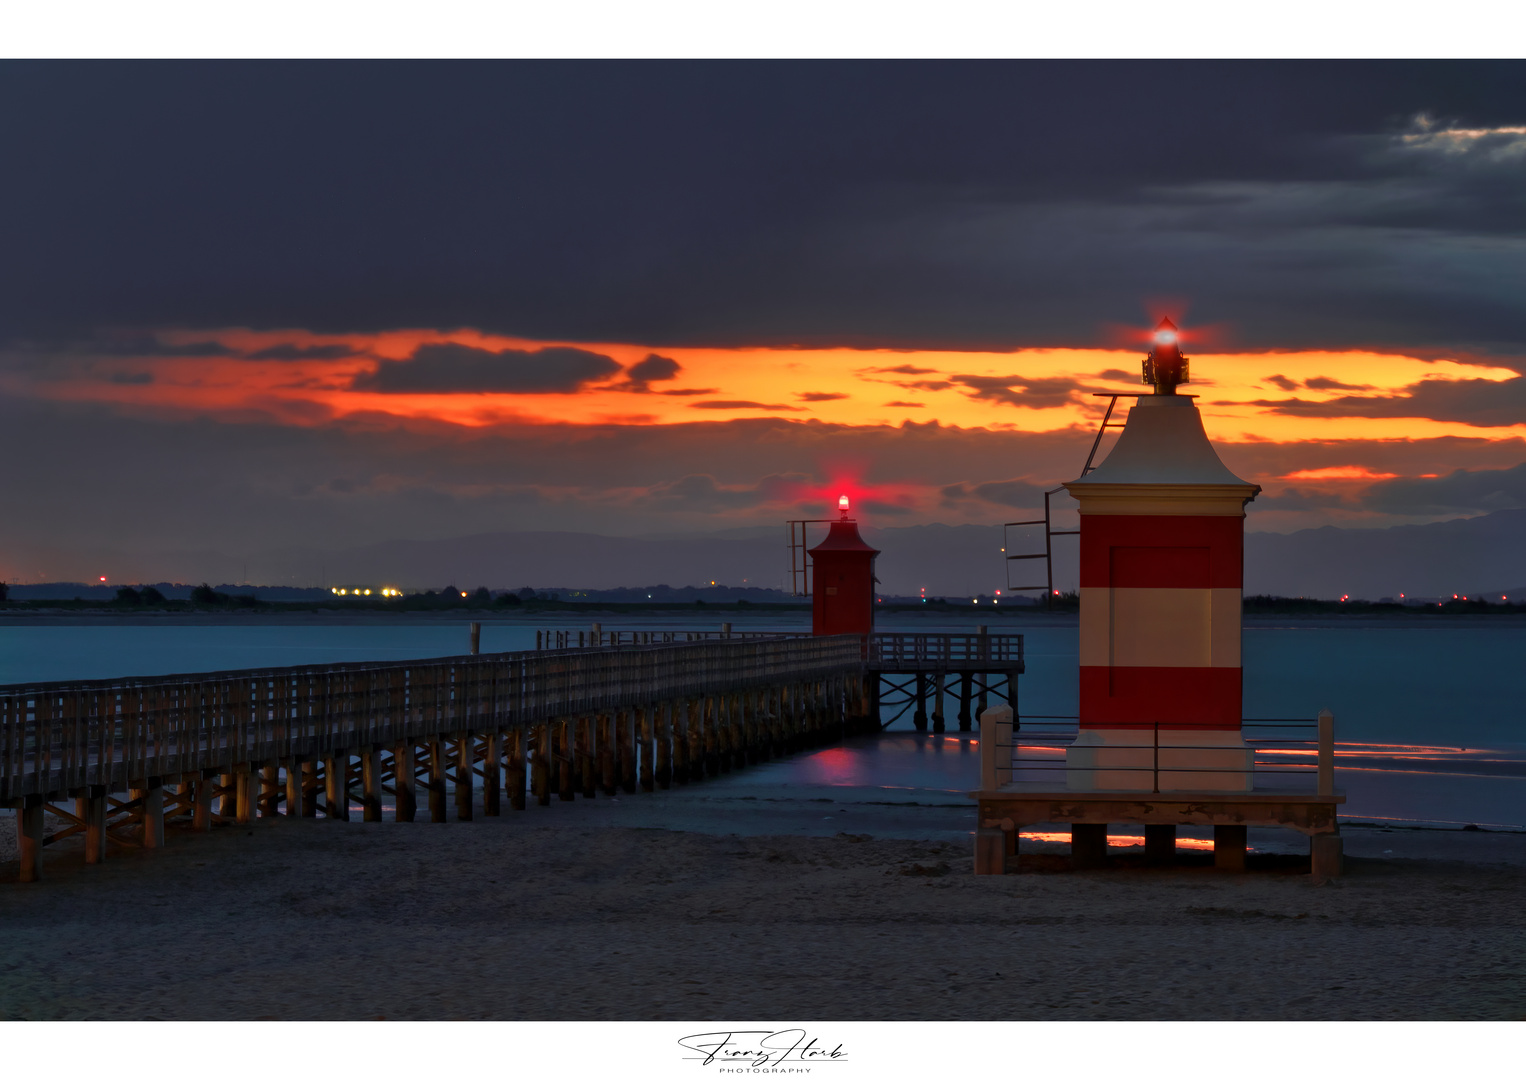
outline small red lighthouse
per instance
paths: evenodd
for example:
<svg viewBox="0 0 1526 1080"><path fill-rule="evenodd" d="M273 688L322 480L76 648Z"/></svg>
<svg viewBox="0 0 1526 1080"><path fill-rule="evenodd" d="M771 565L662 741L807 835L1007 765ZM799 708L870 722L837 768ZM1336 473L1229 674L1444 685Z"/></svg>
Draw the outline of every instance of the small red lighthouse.
<svg viewBox="0 0 1526 1080"><path fill-rule="evenodd" d="M859 533L856 520L849 518L849 499L843 494L838 501L839 519L831 523L828 535L824 541L809 551L812 568L813 635L868 634L873 631L875 595L874 561L879 552L864 542Z"/></svg>

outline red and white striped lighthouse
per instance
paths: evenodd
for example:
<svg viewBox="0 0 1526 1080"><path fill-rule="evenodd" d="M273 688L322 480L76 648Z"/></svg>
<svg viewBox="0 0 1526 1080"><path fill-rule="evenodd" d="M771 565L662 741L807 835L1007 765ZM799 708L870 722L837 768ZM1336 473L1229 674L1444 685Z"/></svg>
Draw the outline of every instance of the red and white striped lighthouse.
<svg viewBox="0 0 1526 1080"><path fill-rule="evenodd" d="M1173 324L1163 319L1144 371L1155 392L1138 399L1113 450L1096 470L1064 486L1080 502L1080 720L1078 737L1066 753L1069 787L1084 790L1249 790L1252 757L1242 738L1241 617L1244 507L1261 489L1231 474L1212 448L1192 398L1174 391L1188 376Z"/></svg>

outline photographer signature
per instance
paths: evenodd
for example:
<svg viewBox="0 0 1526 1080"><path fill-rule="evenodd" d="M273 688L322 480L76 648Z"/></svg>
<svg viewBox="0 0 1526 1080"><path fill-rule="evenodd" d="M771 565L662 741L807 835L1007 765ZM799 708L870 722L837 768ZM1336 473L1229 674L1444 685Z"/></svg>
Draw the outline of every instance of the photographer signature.
<svg viewBox="0 0 1526 1080"><path fill-rule="evenodd" d="M754 1067L778 1065L787 1061L817 1062L846 1060L846 1054L840 1043L831 1049L825 1049L802 1028L773 1031L767 1030L733 1031L706 1033L683 1037L677 1041L683 1047L702 1055L701 1064L708 1065L717 1061L728 1064L743 1064Z"/></svg>

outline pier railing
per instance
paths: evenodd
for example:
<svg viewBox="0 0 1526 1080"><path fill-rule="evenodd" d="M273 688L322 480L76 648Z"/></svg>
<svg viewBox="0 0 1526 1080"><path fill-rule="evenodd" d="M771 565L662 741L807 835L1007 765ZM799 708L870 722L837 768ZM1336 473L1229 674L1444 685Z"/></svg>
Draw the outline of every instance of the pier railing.
<svg viewBox="0 0 1526 1080"><path fill-rule="evenodd" d="M359 663L0 687L0 800L34 796L61 798L78 789L99 786L118 791L147 777L228 770L238 763L312 757L335 751L430 738L461 730L514 729L558 718L830 677L861 670L862 637L861 636L737 638L688 644L581 651L489 654L394 663Z"/></svg>
<svg viewBox="0 0 1526 1080"><path fill-rule="evenodd" d="M1024 715L1015 720L1010 710L994 709L981 715L982 788L995 791L1014 783L1035 788L1160 792L1201 787L1216 790L1243 783L1245 791L1305 789L1319 795L1334 795L1335 719L1327 709L1312 719L1246 718L1240 722L1241 745L1208 739L1214 732L1167 731L1164 743L1159 725L1134 730L1137 737L1125 742L1114 731L1104 745L1078 744L1079 726L1076 716Z"/></svg>

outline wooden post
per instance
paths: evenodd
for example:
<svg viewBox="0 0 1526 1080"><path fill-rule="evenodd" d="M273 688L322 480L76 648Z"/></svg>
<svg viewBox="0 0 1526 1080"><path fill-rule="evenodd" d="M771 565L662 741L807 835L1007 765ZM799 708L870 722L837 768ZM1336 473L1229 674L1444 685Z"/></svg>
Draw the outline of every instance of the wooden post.
<svg viewBox="0 0 1526 1080"><path fill-rule="evenodd" d="M324 812L332 820L349 820L348 771L349 751L341 751L324 756L323 760L324 772Z"/></svg>
<svg viewBox="0 0 1526 1080"><path fill-rule="evenodd" d="M478 655L480 652L480 646L481 624L473 621L470 625L470 655Z"/></svg>
<svg viewBox="0 0 1526 1080"><path fill-rule="evenodd" d="M482 765L483 787L482 799L484 816L501 816L501 774L500 752L504 735L491 730L483 735L483 754Z"/></svg>
<svg viewBox="0 0 1526 1080"><path fill-rule="evenodd" d="M625 793L634 793L636 789L636 740L634 711L628 708L622 708L615 716L616 733L615 738L619 756L618 765L619 780L621 788Z"/></svg>
<svg viewBox="0 0 1526 1080"><path fill-rule="evenodd" d="M1311 876L1316 883L1341 875L1343 871L1343 842L1338 826L1331 832L1310 836Z"/></svg>
<svg viewBox="0 0 1526 1080"><path fill-rule="evenodd" d="M1154 865L1170 865L1175 859L1177 826L1173 824L1146 824L1144 828L1145 834L1145 854L1147 863Z"/></svg>
<svg viewBox="0 0 1526 1080"><path fill-rule="evenodd" d="M1319 711L1318 720L1317 793L1322 796L1334 795L1334 717L1329 709Z"/></svg>
<svg viewBox="0 0 1526 1080"><path fill-rule="evenodd" d="M437 737L427 739L429 763L429 768L427 784L430 819L432 823L445 823L447 819L446 796L446 768L443 739Z"/></svg>
<svg viewBox="0 0 1526 1080"><path fill-rule="evenodd" d="M660 790L670 790L672 772L671 749L669 740L671 704L666 701L655 706L653 712L655 731L655 783Z"/></svg>
<svg viewBox="0 0 1526 1080"><path fill-rule="evenodd" d="M190 781L190 793L193 801L192 814L192 831L205 833L211 831L212 805L212 791L213 783L211 779L199 774Z"/></svg>
<svg viewBox="0 0 1526 1080"><path fill-rule="evenodd" d="M687 701L676 701L670 705L669 716L672 726L672 773L674 781L680 785L686 785L690 780L689 765L689 705Z"/></svg>
<svg viewBox="0 0 1526 1080"><path fill-rule="evenodd" d="M300 773L301 805L301 813L303 817L316 818L318 813L318 806L317 799L318 791L317 760L309 759L302 762Z"/></svg>
<svg viewBox="0 0 1526 1080"><path fill-rule="evenodd" d="M639 760L638 764L640 789L644 792L653 792L655 788L655 780L653 760L654 748L653 719L653 709L647 705L637 708L635 716L637 731Z"/></svg>
<svg viewBox="0 0 1526 1080"><path fill-rule="evenodd" d="M19 880L24 883L37 882L41 877L41 860L44 836L45 797L41 795L28 795L16 801L16 815L19 868Z"/></svg>
<svg viewBox="0 0 1526 1080"><path fill-rule="evenodd" d="M264 817L276 816L279 812L279 806L281 799L280 764L263 766L260 775L260 792L258 798L258 808L259 816Z"/></svg>
<svg viewBox="0 0 1526 1080"><path fill-rule="evenodd" d="M959 710L957 716L960 731L970 731L972 724L971 702L972 698L972 675L966 671L959 676Z"/></svg>
<svg viewBox="0 0 1526 1080"><path fill-rule="evenodd" d="M736 741L733 702L735 696L723 693L714 697L714 705L717 723L718 761L720 774L727 774L731 772L735 764Z"/></svg>
<svg viewBox="0 0 1526 1080"><path fill-rule="evenodd" d="M926 732L928 728L928 715L926 709L927 687L927 676L919 671L915 676L915 708L913 718L915 729L920 732Z"/></svg>
<svg viewBox="0 0 1526 1080"><path fill-rule="evenodd" d="M575 795L573 766L574 768L573 726L571 721L564 719L556 722L556 752L558 788L558 800L566 802L574 801Z"/></svg>
<svg viewBox="0 0 1526 1080"><path fill-rule="evenodd" d="M1004 830L999 828L981 827L976 830L974 846L974 874L979 875L998 875L1006 873L1006 838Z"/></svg>
<svg viewBox="0 0 1526 1080"><path fill-rule="evenodd" d="M236 774L232 772L219 774L218 785L222 790L217 807L217 815L226 819L230 819L236 816Z"/></svg>
<svg viewBox="0 0 1526 1080"><path fill-rule="evenodd" d="M607 796L615 796L617 789L617 779L615 755L618 742L616 734L616 715L612 713L602 713L596 718L598 746L597 750L600 779L600 790Z"/></svg>
<svg viewBox="0 0 1526 1080"><path fill-rule="evenodd" d="M578 747L577 757L579 786L584 798L594 798L597 790L595 737L596 733L597 717L590 715L586 715L577 719L575 736Z"/></svg>
<svg viewBox="0 0 1526 1080"><path fill-rule="evenodd" d="M138 791L142 798L142 842L145 849L157 849L165 846L165 839L162 783L158 777L151 777L146 781L147 787Z"/></svg>
<svg viewBox="0 0 1526 1080"><path fill-rule="evenodd" d="M259 800L259 776L252 765L246 762L236 766L234 774L235 798L234 818L237 825L246 825L251 823L256 813Z"/></svg>
<svg viewBox="0 0 1526 1080"><path fill-rule="evenodd" d="M383 820L382 785L382 765L380 749L373 745L360 751L362 791L362 821L367 822L379 822Z"/></svg>
<svg viewBox="0 0 1526 1080"><path fill-rule="evenodd" d="M706 695L698 704L699 713L702 719L702 728L704 767L703 775L714 777L720 774L721 743L719 729L720 720L718 699L713 695Z"/></svg>
<svg viewBox="0 0 1526 1080"><path fill-rule="evenodd" d="M543 720L536 728L534 752L533 775L534 792L539 806L549 806L551 799L551 725Z"/></svg>
<svg viewBox="0 0 1526 1080"><path fill-rule="evenodd" d="M940 670L933 673L930 677L931 690L933 697L932 730L936 733L943 733L946 729L944 710L944 673Z"/></svg>
<svg viewBox="0 0 1526 1080"><path fill-rule="evenodd" d="M399 822L414 822L417 813L416 778L416 769L413 744L411 740L403 740L396 744L393 756L394 774L395 820Z"/></svg>
<svg viewBox="0 0 1526 1080"><path fill-rule="evenodd" d="M505 753L507 765L505 779L511 810L520 811L526 810L526 790L527 738L530 729L522 726L512 729L506 736L508 743Z"/></svg>
<svg viewBox="0 0 1526 1080"><path fill-rule="evenodd" d="M107 808L108 802L105 785L92 785L86 789L86 794L76 800L77 815L83 820L85 827L85 863L91 865L100 863L106 858L108 845L106 831Z"/></svg>
<svg viewBox="0 0 1526 1080"><path fill-rule="evenodd" d="M1100 869L1105 867L1107 859L1107 824L1073 823L1071 827L1071 856L1073 869L1080 870Z"/></svg>
<svg viewBox="0 0 1526 1080"><path fill-rule="evenodd" d="M1243 872L1246 868L1247 827L1243 825L1214 825L1214 861L1215 869L1233 872Z"/></svg>
<svg viewBox="0 0 1526 1080"><path fill-rule="evenodd" d="M474 766L475 762L474 737L470 731L461 731L456 734L455 795L456 821L473 821L474 781Z"/></svg>

